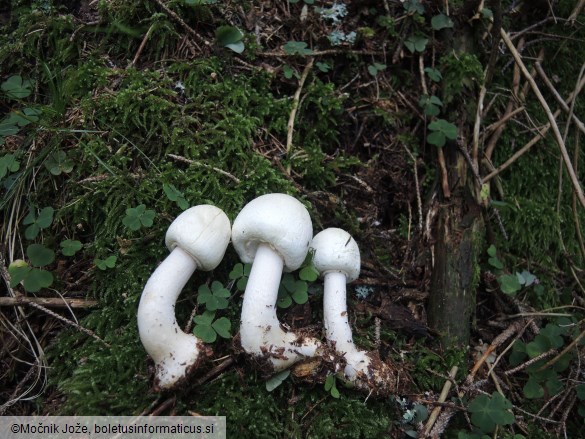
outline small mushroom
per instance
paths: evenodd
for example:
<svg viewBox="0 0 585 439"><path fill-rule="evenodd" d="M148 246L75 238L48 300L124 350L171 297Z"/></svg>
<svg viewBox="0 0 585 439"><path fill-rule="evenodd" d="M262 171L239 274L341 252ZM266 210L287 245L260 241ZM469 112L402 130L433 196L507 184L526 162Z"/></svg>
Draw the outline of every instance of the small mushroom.
<svg viewBox="0 0 585 439"><path fill-rule="evenodd" d="M345 358L346 364L344 373L348 380L355 383L357 387L381 395L389 393L396 380L387 365L383 363L375 353L358 350L353 341L352 332L348 318L346 299L346 284L358 278L360 270L360 253L357 243L348 232L337 228L329 228L317 234L312 240L311 247L314 252L314 264L320 275L324 280L324 325L328 342L333 349Z"/></svg>
<svg viewBox="0 0 585 439"><path fill-rule="evenodd" d="M244 207L234 221L232 231L232 242L243 263L253 263L245 291L242 309L240 332L240 340L242 348L260 362L263 367L267 367L266 374L283 370L303 359L314 356L321 344L318 340L283 330L276 314L276 306L279 286L283 271L294 271L300 267L307 254L312 235L312 223L306 208L297 200L289 195L276 193L261 196L253 200Z"/></svg>
<svg viewBox="0 0 585 439"><path fill-rule="evenodd" d="M222 260L229 242L231 232L229 219L221 209L210 205L199 205L188 209L179 215L170 226L166 234L165 243L171 253L157 268L149 279L143 291L137 313L138 326L140 338L146 350L155 362L155 389L170 389L192 372L200 360L200 352L203 346L198 338L191 334L184 333L178 325L175 316L175 303L183 288L196 269L207 271L213 270Z"/></svg>

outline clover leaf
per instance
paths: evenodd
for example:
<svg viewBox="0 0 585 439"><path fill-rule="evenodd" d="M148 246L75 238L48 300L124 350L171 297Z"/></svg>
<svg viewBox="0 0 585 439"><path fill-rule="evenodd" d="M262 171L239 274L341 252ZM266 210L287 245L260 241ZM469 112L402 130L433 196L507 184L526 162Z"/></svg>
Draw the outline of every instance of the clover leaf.
<svg viewBox="0 0 585 439"><path fill-rule="evenodd" d="M437 119L429 124L428 128L431 132L427 138L427 142L438 147L443 147L445 144L447 139L453 140L457 138L457 127L453 124L443 119Z"/></svg>
<svg viewBox="0 0 585 439"><path fill-rule="evenodd" d="M193 330L194 335L206 343L212 343L216 341L218 335L223 338L229 339L231 336L230 332L231 326L231 322L226 317L222 317L214 321L215 317L215 311L206 310L202 315L195 316L194 321L196 325Z"/></svg>
<svg viewBox="0 0 585 439"><path fill-rule="evenodd" d="M514 416L510 411L513 404L498 392L494 392L491 398L486 395L480 395L473 400L468 406L468 410L472 413L471 418L472 423L484 432L489 433L493 432L497 425L508 425L514 423Z"/></svg>
<svg viewBox="0 0 585 439"><path fill-rule="evenodd" d="M15 154L6 154L0 158L0 178L4 178L7 174L17 172L20 167L20 162L16 158Z"/></svg>
<svg viewBox="0 0 585 439"><path fill-rule="evenodd" d="M219 309L225 309L228 307L229 303L227 299L231 294L219 281L213 281L210 289L206 284L199 286L198 293L198 298L197 300L199 304L205 304L208 311L215 311Z"/></svg>
<svg viewBox="0 0 585 439"><path fill-rule="evenodd" d="M309 55L313 53L311 49L307 47L307 43L300 41L288 41L283 47L286 54L293 55L297 54L300 55Z"/></svg>
<svg viewBox="0 0 585 439"><path fill-rule="evenodd" d="M175 202L182 210L186 210L189 206L189 204L185 198L183 193L177 189L174 185L170 184L163 184L163 190L169 200Z"/></svg>
<svg viewBox="0 0 585 439"><path fill-rule="evenodd" d="M149 227L153 225L153 220L156 213L152 210L147 210L145 204L141 204L134 208L128 208L126 211L126 215L123 220L123 224L131 230L136 231L143 227Z"/></svg>
<svg viewBox="0 0 585 439"><path fill-rule="evenodd" d="M13 75L3 82L0 87L7 97L14 99L21 99L29 96L32 92L32 81L24 79L19 75Z"/></svg>
<svg viewBox="0 0 585 439"><path fill-rule="evenodd" d="M25 237L30 240L35 239L38 235L41 229L49 227L53 220L54 209L51 207L45 207L40 211L38 217L36 214L36 209L31 207L28 214L23 220L23 224L30 226L25 229Z"/></svg>
<svg viewBox="0 0 585 439"><path fill-rule="evenodd" d="M409 37L405 40L404 44L411 53L417 52L422 53L425 49L429 39L422 36L414 35Z"/></svg>
<svg viewBox="0 0 585 439"><path fill-rule="evenodd" d="M67 239L67 240L61 242L60 245L62 250L61 251L64 256L72 256L83 247L80 241Z"/></svg>
<svg viewBox="0 0 585 439"><path fill-rule="evenodd" d="M453 21L447 16L446 15L441 13L441 14L434 16L431 20L431 25L433 29L437 31L446 28L452 28L454 25Z"/></svg>
<svg viewBox="0 0 585 439"><path fill-rule="evenodd" d="M52 285L53 281L53 276L50 272L29 266L24 260L14 260L7 269L11 277L10 286L15 288L21 281L26 292L37 292ZM33 260L35 257L35 250L30 251L30 245L27 251L27 255L33 254ZM49 260L52 262L51 258L45 258L45 260ZM41 261L37 260L35 261L38 263Z"/></svg>
<svg viewBox="0 0 585 439"><path fill-rule="evenodd" d="M229 274L229 279L237 281L236 286L239 291L245 291L247 284L248 278L250 274L252 265L250 264L245 264L237 263Z"/></svg>
<svg viewBox="0 0 585 439"><path fill-rule="evenodd" d="M63 173L68 173L72 171L73 167L73 163L67 156L66 152L59 150L49 155L45 161L44 165L49 172L54 175L57 176Z"/></svg>
<svg viewBox="0 0 585 439"><path fill-rule="evenodd" d="M116 264L117 258L115 255L112 255L103 260L98 258L94 258L94 263L100 270L104 271L108 269L114 268Z"/></svg>

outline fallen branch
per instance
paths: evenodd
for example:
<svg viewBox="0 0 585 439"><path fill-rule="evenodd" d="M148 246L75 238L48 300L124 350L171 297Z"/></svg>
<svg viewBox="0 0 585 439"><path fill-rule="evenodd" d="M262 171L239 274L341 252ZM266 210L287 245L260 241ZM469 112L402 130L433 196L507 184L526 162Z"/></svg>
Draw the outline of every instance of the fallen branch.
<svg viewBox="0 0 585 439"><path fill-rule="evenodd" d="M287 131L286 152L288 158L292 147L293 137L295 120L300 101L300 97L302 90L303 86L310 71L312 67L314 62L314 58L310 58L309 61L305 67L299 81L299 85L294 95L293 100L291 112L289 118L287 125ZM287 169L287 173L290 174L291 167L289 163Z"/></svg>
<svg viewBox="0 0 585 439"><path fill-rule="evenodd" d="M0 297L0 307L5 306L25 306L33 304L37 304L45 307L54 308L73 308L86 309L95 307L98 305L98 301L89 299L67 298L55 298L33 297L29 297L20 295L15 297Z"/></svg>
<svg viewBox="0 0 585 439"><path fill-rule="evenodd" d="M528 70L524 64L520 55L511 41L507 32L502 29L501 34L503 40L515 59L515 61L519 66L525 78L529 83L533 91L536 95L549 120L554 136L559 148L568 173L575 192L583 208L585 208L585 197L578 178L575 173L563 139L555 119L546 101Z"/></svg>
<svg viewBox="0 0 585 439"><path fill-rule="evenodd" d="M240 179L229 173L219 168L215 167L196 161L180 156L173 154L167 154L168 157L177 161L193 165L210 169L223 175L231 179L235 182L239 184L241 182Z"/></svg>

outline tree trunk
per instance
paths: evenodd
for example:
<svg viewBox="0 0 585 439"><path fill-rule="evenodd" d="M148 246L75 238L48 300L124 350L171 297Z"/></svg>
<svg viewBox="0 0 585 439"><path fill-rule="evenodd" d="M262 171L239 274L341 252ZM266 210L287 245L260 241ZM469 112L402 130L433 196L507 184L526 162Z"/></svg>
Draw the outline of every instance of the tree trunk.
<svg viewBox="0 0 585 439"><path fill-rule="evenodd" d="M461 198L444 205L438 206L438 212L435 233L436 239L433 258L434 262L432 273L428 312L430 327L439 332L443 346L467 346L469 342L471 325L474 314L476 301L475 299L480 271L478 263L478 257L483 239L483 223L479 207L472 202L467 202Z"/></svg>

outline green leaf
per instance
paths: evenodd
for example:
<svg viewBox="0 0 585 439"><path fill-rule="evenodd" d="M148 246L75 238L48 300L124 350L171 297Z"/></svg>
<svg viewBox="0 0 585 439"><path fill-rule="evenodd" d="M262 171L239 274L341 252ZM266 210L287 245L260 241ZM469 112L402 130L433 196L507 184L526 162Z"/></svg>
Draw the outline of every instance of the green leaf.
<svg viewBox="0 0 585 439"><path fill-rule="evenodd" d="M0 138L9 136L17 134L19 131L19 127L8 117L0 121Z"/></svg>
<svg viewBox="0 0 585 439"><path fill-rule="evenodd" d="M295 284L295 289L293 293L291 295L294 301L298 304L303 304L307 302L308 300L308 287L306 282L302 281L297 281Z"/></svg>
<svg viewBox="0 0 585 439"><path fill-rule="evenodd" d="M577 397L580 401L584 401L585 399L585 384L580 384L575 387L575 389Z"/></svg>
<svg viewBox="0 0 585 439"><path fill-rule="evenodd" d="M328 63L324 62L317 62L315 63L317 67L321 72L326 73L330 71L331 70L331 66Z"/></svg>
<svg viewBox="0 0 585 439"><path fill-rule="evenodd" d="M47 288L51 286L54 279L52 273L44 270L33 268L27 275L23 282L23 285L26 291L31 292L38 292L43 288Z"/></svg>
<svg viewBox="0 0 585 439"><path fill-rule="evenodd" d="M21 282L25 279L28 274L32 269L25 261L21 260L15 260L9 265L8 270L11 278L10 285L13 288L17 286Z"/></svg>
<svg viewBox="0 0 585 439"><path fill-rule="evenodd" d="M215 30L216 39L221 46L228 48L237 53L242 53L244 50L244 44L242 41L244 36L242 32L238 29L232 26L221 26Z"/></svg>
<svg viewBox="0 0 585 439"><path fill-rule="evenodd" d="M526 287L528 287L535 283L538 280L537 277L528 271L524 270L520 273L516 273L524 280L520 282Z"/></svg>
<svg viewBox="0 0 585 439"><path fill-rule="evenodd" d="M283 381L287 379L290 374L290 371L291 370L287 369L269 378L266 382L266 389L269 393L275 389L282 384Z"/></svg>
<svg viewBox="0 0 585 439"><path fill-rule="evenodd" d="M281 284L284 286L289 293L293 293L296 289L296 280L295 280L293 275L289 273L285 273L282 278Z"/></svg>
<svg viewBox="0 0 585 439"><path fill-rule="evenodd" d="M487 8L484 8L481 10L482 18L490 20L493 19L493 13L491 9Z"/></svg>
<svg viewBox="0 0 585 439"><path fill-rule="evenodd" d="M499 270L502 270L504 267L501 261L496 257L492 257L488 259L488 263L495 268Z"/></svg>
<svg viewBox="0 0 585 439"><path fill-rule="evenodd" d="M434 68L428 67L424 69L424 71L433 82L439 82L442 80L442 76L439 70L438 70Z"/></svg>
<svg viewBox="0 0 585 439"><path fill-rule="evenodd" d="M34 267L40 267L48 265L53 262L55 258L55 254L53 250L49 249L44 246L40 244L32 244L27 247L26 253L31 263Z"/></svg>
<svg viewBox="0 0 585 439"><path fill-rule="evenodd" d="M446 144L446 139L445 135L441 132L437 131L438 132L433 132L427 136L427 142L432 145L434 145L438 147L442 147Z"/></svg>
<svg viewBox="0 0 585 439"><path fill-rule="evenodd" d="M447 138L453 140L457 138L457 127L453 124L443 119L437 119L429 124L428 129L434 132L439 132L443 134Z"/></svg>
<svg viewBox="0 0 585 439"><path fill-rule="evenodd" d="M311 49L307 47L307 43L300 41L288 41L283 47L286 54L293 55L297 54L300 55L309 55L313 53Z"/></svg>
<svg viewBox="0 0 585 439"><path fill-rule="evenodd" d="M109 268L113 268L116 265L117 257L114 255L108 257L104 260L97 258L94 259L94 264L101 270L105 270Z"/></svg>
<svg viewBox="0 0 585 439"><path fill-rule="evenodd" d="M231 271L228 276L230 280L235 280L241 278L244 274L243 270L244 268L242 263L236 263Z"/></svg>
<svg viewBox="0 0 585 439"><path fill-rule="evenodd" d="M542 386L534 379L530 378L526 383L523 389L524 396L528 399L533 399L542 398L544 395L544 390Z"/></svg>
<svg viewBox="0 0 585 439"><path fill-rule="evenodd" d="M538 334L531 342L526 345L526 352L530 358L534 358L543 353L551 349L551 344L547 337L542 335Z"/></svg>
<svg viewBox="0 0 585 439"><path fill-rule="evenodd" d="M242 277L237 281L236 286L239 291L245 291L247 285L248 279L247 277Z"/></svg>
<svg viewBox="0 0 585 439"><path fill-rule="evenodd" d="M368 68L367 68L370 75L375 76L381 71L386 69L387 67L385 64L377 63L376 62L368 66Z"/></svg>
<svg viewBox="0 0 585 439"><path fill-rule="evenodd" d="M337 399L340 398L340 393L336 386L332 387L330 393L332 397Z"/></svg>
<svg viewBox="0 0 585 439"><path fill-rule="evenodd" d="M15 154L5 154L0 160L0 179L6 176L7 174L17 172L20 167L20 162L16 158Z"/></svg>
<svg viewBox="0 0 585 439"><path fill-rule="evenodd" d="M80 241L67 239L67 240L61 242L60 245L62 250L62 254L65 256L72 256L78 251L82 248L82 244Z"/></svg>
<svg viewBox="0 0 585 439"><path fill-rule="evenodd" d="M30 80L25 80L19 75L13 75L3 82L0 87L5 93L7 97L15 99L21 99L27 97L31 94L32 90L32 84Z"/></svg>
<svg viewBox="0 0 585 439"><path fill-rule="evenodd" d="M503 293L510 295L515 295L521 288L521 286L516 275L503 275L498 278L498 282Z"/></svg>
<svg viewBox="0 0 585 439"><path fill-rule="evenodd" d="M404 44L411 53L417 52L422 53L425 49L428 42L428 39L422 36L411 36L405 40Z"/></svg>
<svg viewBox="0 0 585 439"><path fill-rule="evenodd" d="M68 173L72 171L73 167L73 162L69 159L64 151L60 150L49 155L44 163L45 167L52 174L56 176L60 175L62 173Z"/></svg>
<svg viewBox="0 0 585 439"><path fill-rule="evenodd" d="M330 374L330 375L327 376L325 382L324 387L326 391L330 391L333 386L335 383L335 376Z"/></svg>
<svg viewBox="0 0 585 439"><path fill-rule="evenodd" d="M142 227L140 226L149 227L153 225L153 220L155 216L155 212L152 210L147 210L145 205L142 204L134 208L128 208L126 211L126 215L122 221L124 225L128 228L133 231L139 230Z"/></svg>
<svg viewBox="0 0 585 439"><path fill-rule="evenodd" d="M170 184L163 184L163 190L169 200L175 202L182 194L174 185Z"/></svg>
<svg viewBox="0 0 585 439"><path fill-rule="evenodd" d="M41 210L37 219L36 220L37 225L42 229L49 227L53 220L53 216L54 210L52 207L46 207Z"/></svg>
<svg viewBox="0 0 585 439"><path fill-rule="evenodd" d="M197 302L200 304L205 304L209 302L213 297L213 295L211 291L207 285L203 284L198 289L198 293Z"/></svg>
<svg viewBox="0 0 585 439"><path fill-rule="evenodd" d="M206 343L211 343L215 342L217 338L217 334L215 330L211 326L207 325L198 324L194 328L193 332L195 336L201 340Z"/></svg>
<svg viewBox="0 0 585 439"><path fill-rule="evenodd" d="M487 250L488 255L492 257L496 257L497 253L497 251L496 247L492 244Z"/></svg>
<svg viewBox="0 0 585 439"><path fill-rule="evenodd" d="M453 21L447 16L444 14L440 14L435 16L431 19L431 25L433 29L437 31L446 28L452 28L454 25Z"/></svg>
<svg viewBox="0 0 585 439"><path fill-rule="evenodd" d="M286 79L290 79L294 76L296 76L298 79L299 77L299 76L295 69L294 69L290 66L286 64L284 65L283 66L283 72Z"/></svg>
<svg viewBox="0 0 585 439"><path fill-rule="evenodd" d="M318 279L319 273L315 267L313 266L315 265L310 265L301 269L299 273L299 278L304 281L310 282L314 282Z"/></svg>
<svg viewBox="0 0 585 439"><path fill-rule="evenodd" d="M416 13L420 15L424 14L425 10L423 5L421 4L420 0L406 0L403 4L404 9L409 13L411 14Z"/></svg>
<svg viewBox="0 0 585 439"><path fill-rule="evenodd" d="M230 330L231 328L231 324L230 320L225 317L222 317L213 322L212 327L217 333L220 337L228 339L231 338Z"/></svg>
<svg viewBox="0 0 585 439"><path fill-rule="evenodd" d="M202 314L194 317L194 322L199 325L210 326L211 326L212 323L215 317L216 313L211 311L206 311Z"/></svg>
<svg viewBox="0 0 585 439"><path fill-rule="evenodd" d="M291 306L293 301L289 293L285 287L281 284L279 288L278 294L277 305L280 308L287 308Z"/></svg>

